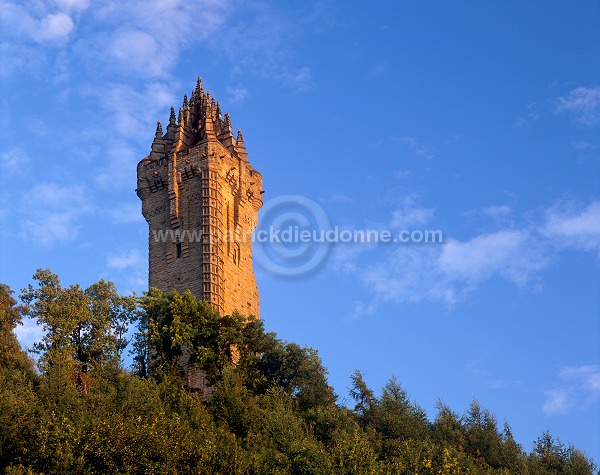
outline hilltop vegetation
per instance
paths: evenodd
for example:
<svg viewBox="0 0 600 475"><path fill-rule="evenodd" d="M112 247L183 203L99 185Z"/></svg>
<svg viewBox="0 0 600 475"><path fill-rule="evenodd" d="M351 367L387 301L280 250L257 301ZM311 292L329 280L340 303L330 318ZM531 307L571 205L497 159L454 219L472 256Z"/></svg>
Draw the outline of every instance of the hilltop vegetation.
<svg viewBox="0 0 600 475"><path fill-rule="evenodd" d="M515 441L507 423L501 429L492 413L473 401L463 416L441 403L432 423L423 409L411 400L398 381L390 378L378 398L357 370L351 377L352 409L340 405L326 378L327 372L315 350L279 340L275 334L265 332L262 321L234 315L221 317L189 293L163 293L154 289L141 298L119 296L113 284L101 281L84 290L78 286L62 287L57 276L46 270L35 273L34 284L22 291L20 307L7 286L0 284L0 470L9 474L405 474L434 475L469 474L593 474L596 468L584 453L544 432L527 454ZM35 362L22 350L13 332L24 316L36 319L45 332L42 340L32 348ZM192 362L204 369L213 391L209 398L188 387L179 362L183 352L189 353ZM133 341L135 368L124 369L123 357L129 342L127 330L133 323L137 329Z"/></svg>

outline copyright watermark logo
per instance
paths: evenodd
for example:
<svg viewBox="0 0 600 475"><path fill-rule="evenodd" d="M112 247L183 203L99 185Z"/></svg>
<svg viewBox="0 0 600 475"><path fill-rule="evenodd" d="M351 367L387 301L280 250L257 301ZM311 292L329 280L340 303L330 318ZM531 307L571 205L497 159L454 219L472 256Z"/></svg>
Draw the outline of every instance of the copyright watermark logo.
<svg viewBox="0 0 600 475"><path fill-rule="evenodd" d="M331 223L326 213L321 206L306 197L295 195L284 195L268 201L261 209L258 228L255 230L253 255L254 259L263 269L272 274L282 276L298 276L307 274L317 269L326 259L330 249L330 242L318 239L319 235L324 235L331 230Z"/></svg>
<svg viewBox="0 0 600 475"><path fill-rule="evenodd" d="M394 244L404 245L421 244L441 244L443 240L442 230L385 228L371 229L350 229L332 225L327 213L320 205L306 197L297 195L284 195L266 202L259 213L259 225L255 230L223 229L216 227L205 229L151 229L151 238L156 242L217 244L222 243L252 243L254 262L270 274L279 276L292 277L306 275L318 269L326 260L333 246L353 245ZM178 245L177 250L177 258L181 257Z"/></svg>

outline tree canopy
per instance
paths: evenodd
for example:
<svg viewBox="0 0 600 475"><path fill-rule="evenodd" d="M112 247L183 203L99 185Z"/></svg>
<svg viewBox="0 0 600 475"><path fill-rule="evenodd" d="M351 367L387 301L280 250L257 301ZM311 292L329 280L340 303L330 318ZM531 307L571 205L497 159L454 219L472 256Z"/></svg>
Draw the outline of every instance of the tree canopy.
<svg viewBox="0 0 600 475"><path fill-rule="evenodd" d="M40 270L32 277L34 282L21 292L19 306L8 286L0 284L0 470L8 474L183 474L399 474L440 475L461 474L594 475L597 468L586 454L546 432L534 442L529 454L515 441L507 423L500 429L494 415L474 400L462 416L439 401L437 414L431 422L423 409L409 397L397 378L391 378L377 396L358 369L350 378L352 407L341 404L327 381L327 372L316 350L278 339L276 334L266 332L262 320L235 314L222 316L190 293L165 293L153 288L142 296L120 296L112 282L100 281L84 289L77 285L64 287L50 270ZM43 338L30 349L35 362L21 348L14 332L24 317L34 319L43 330ZM206 375L205 388L190 387L186 374L186 365L192 365ZM134 363L129 369L124 364L127 348L131 351Z"/></svg>

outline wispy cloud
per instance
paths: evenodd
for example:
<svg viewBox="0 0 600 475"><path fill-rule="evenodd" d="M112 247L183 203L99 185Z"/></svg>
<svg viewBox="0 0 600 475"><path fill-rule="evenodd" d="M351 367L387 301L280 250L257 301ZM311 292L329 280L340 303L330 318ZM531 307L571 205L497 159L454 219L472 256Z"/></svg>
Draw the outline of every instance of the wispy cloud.
<svg viewBox="0 0 600 475"><path fill-rule="evenodd" d="M413 153L417 156L427 159L432 159L435 155L435 150L430 146L425 144L418 140L414 137L406 136L393 139L397 142L405 146Z"/></svg>
<svg viewBox="0 0 600 475"><path fill-rule="evenodd" d="M521 385L523 381L498 377L492 374L487 370L482 368L478 362L473 361L466 364L464 369L466 373L482 381L482 382L487 388L495 390L503 390L517 387Z"/></svg>
<svg viewBox="0 0 600 475"><path fill-rule="evenodd" d="M556 109L556 113L567 113L574 117L576 122L584 126L592 126L598 122L600 113L600 87L594 87L590 88L584 87L579 87L572 90L568 95L558 98Z"/></svg>
<svg viewBox="0 0 600 475"><path fill-rule="evenodd" d="M329 197L328 200L332 202L351 202L353 201L351 197L344 193L337 192L333 192Z"/></svg>
<svg viewBox="0 0 600 475"><path fill-rule="evenodd" d="M118 223L126 224L133 223L141 223L144 221L141 213L141 203L135 198L137 201L128 202L112 205L107 211L108 214L112 219Z"/></svg>
<svg viewBox="0 0 600 475"><path fill-rule="evenodd" d="M286 70L280 73L278 76L279 79L290 88L297 91L308 91L314 87L314 83L311 72L310 68L306 67L301 67L299 70L293 71Z"/></svg>
<svg viewBox="0 0 600 475"><path fill-rule="evenodd" d="M570 366L562 368L557 375L560 382L556 387L546 390L545 393L546 398L542 409L544 413L551 415L568 414L578 410L584 410L600 401L600 365L583 365L581 366Z"/></svg>
<svg viewBox="0 0 600 475"><path fill-rule="evenodd" d="M30 158L23 148L16 147L0 153L0 168L3 172L8 173L16 173L25 169L28 165L30 161Z"/></svg>
<svg viewBox="0 0 600 475"><path fill-rule="evenodd" d="M375 247L349 252L334 253L334 262L336 269L346 272L355 272L372 294L373 302L363 307L373 309L380 303L388 301L397 302L439 301L451 307L463 300L487 281L497 276L523 289L537 291L541 288L542 272L555 263L563 249L578 250L591 253L600 258L600 202L595 201L582 208L559 206L550 207L537 222L529 222L523 226L502 228L487 232L481 232L467 239L445 238L443 244L424 244L402 245L380 249L381 257L378 261L370 254L370 263L360 263L361 256ZM419 206L415 201L409 200L393 213L389 227L409 227L430 225L433 218L433 210ZM496 207L491 214L506 215L512 210Z"/></svg>
<svg viewBox="0 0 600 475"><path fill-rule="evenodd" d="M393 210L390 227L394 229L407 229L422 226L428 223L433 217L435 209L431 208L420 207L416 203L417 198L413 195L405 196L401 201L400 206Z"/></svg>
<svg viewBox="0 0 600 475"><path fill-rule="evenodd" d="M494 219L504 219L512 214L512 208L507 205L492 205L483 209L482 213L485 215L490 217Z"/></svg>
<svg viewBox="0 0 600 475"><path fill-rule="evenodd" d="M107 257L107 261L106 263L108 268L114 269L122 271L129 269L138 267L146 262L142 257L140 252L136 249L122 253L118 254L111 254Z"/></svg>
<svg viewBox="0 0 600 475"><path fill-rule="evenodd" d="M26 193L22 207L27 210L26 218L21 221L21 236L35 244L44 247L49 247L60 242L68 242L73 240L78 236L80 228L78 221L84 215L92 211L92 207L82 186L64 186L54 183L41 183Z"/></svg>
<svg viewBox="0 0 600 475"><path fill-rule="evenodd" d="M20 40L33 41L45 46L62 43L71 33L74 27L74 22L68 13L64 12L50 13L39 6L31 8L10 2L0 2L0 24L5 37L10 37Z"/></svg>
<svg viewBox="0 0 600 475"><path fill-rule="evenodd" d="M473 286L494 276L499 275L520 286L525 286L536 276L538 272L548 265L549 260L539 247L535 245L532 236L528 231L512 230L501 230L496 232L479 235L467 241L461 241L453 239L448 240L442 248L437 263L438 269L448 283L455 283L462 282L469 286Z"/></svg>
<svg viewBox="0 0 600 475"><path fill-rule="evenodd" d="M218 2L210 0L192 2L151 0L147 1L138 0L123 2L109 0L93 6L87 14L88 21L94 25L97 34L80 38L74 50L91 66L101 63L105 72L118 71L139 77L152 79L169 77L171 69L176 65L182 51L192 45L208 41L234 12L229 1Z"/></svg>
<svg viewBox="0 0 600 475"><path fill-rule="evenodd" d="M596 201L583 208L578 208L571 203L562 203L549 209L546 214L546 222L541 230L544 235L550 238L560 247L573 248L594 253L600 258L600 202Z"/></svg>
<svg viewBox="0 0 600 475"><path fill-rule="evenodd" d="M238 86L234 87L227 87L226 90L228 94L229 98L229 103L234 104L239 104L245 101L249 93L246 87L242 86Z"/></svg>
<svg viewBox="0 0 600 475"><path fill-rule="evenodd" d="M87 9L90 5L90 0L54 0L58 7L65 11L70 11L81 12Z"/></svg>
<svg viewBox="0 0 600 475"><path fill-rule="evenodd" d="M19 341L23 348L27 349L32 348L34 343L40 341L44 335L44 331L42 326L37 324L35 320L28 318L24 318L22 324L23 325L18 325L15 329L15 333Z"/></svg>
<svg viewBox="0 0 600 475"><path fill-rule="evenodd" d="M147 290L147 277L148 263L146 255L142 253L139 249L131 249L123 252L108 254L106 261L106 266L110 271L110 278L115 280L119 285L122 292L126 293L137 292Z"/></svg>
<svg viewBox="0 0 600 475"><path fill-rule="evenodd" d="M517 125L520 127L526 127L531 125L542 117L539 105L534 103L528 105L525 113L517 119Z"/></svg>
<svg viewBox="0 0 600 475"><path fill-rule="evenodd" d="M393 172L393 174L394 178L398 179L402 179L407 177L409 176L411 172L408 170L397 170Z"/></svg>

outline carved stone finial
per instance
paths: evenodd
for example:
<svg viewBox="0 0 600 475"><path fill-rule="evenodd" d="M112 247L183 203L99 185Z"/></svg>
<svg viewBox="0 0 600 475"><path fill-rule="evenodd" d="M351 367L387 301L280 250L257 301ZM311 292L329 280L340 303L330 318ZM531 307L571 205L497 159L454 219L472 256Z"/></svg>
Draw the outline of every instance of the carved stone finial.
<svg viewBox="0 0 600 475"><path fill-rule="evenodd" d="M225 127L229 128L231 127L231 123L230 116L228 112L226 112L224 116L224 121Z"/></svg>
<svg viewBox="0 0 600 475"><path fill-rule="evenodd" d="M184 94L183 103L183 107L186 108L188 107L189 103L188 99L187 94Z"/></svg>
<svg viewBox="0 0 600 475"><path fill-rule="evenodd" d="M163 133L162 126L162 124L160 120L157 121L157 126L155 136L158 137L162 137Z"/></svg>
<svg viewBox="0 0 600 475"><path fill-rule="evenodd" d="M176 121L175 110L173 106L171 108L169 121L171 125L172 124L175 124Z"/></svg>
<svg viewBox="0 0 600 475"><path fill-rule="evenodd" d="M244 144L243 136L242 133L241 129L238 129L237 138L237 143L240 144Z"/></svg>

